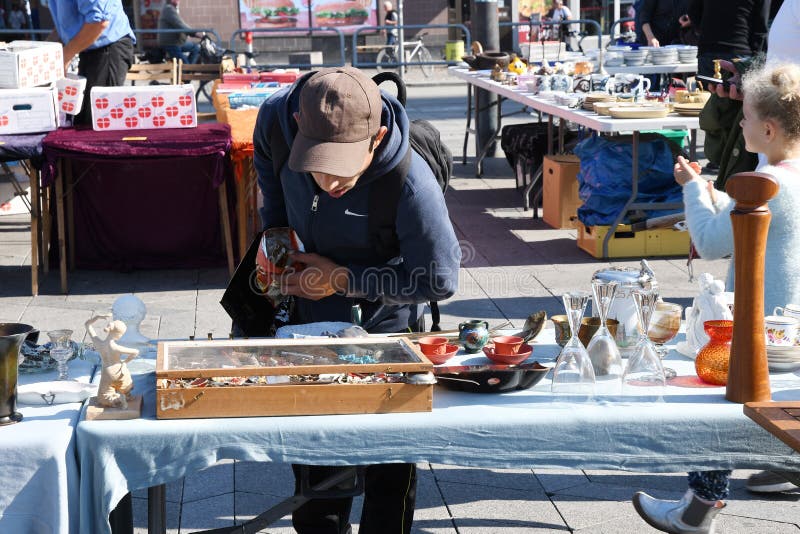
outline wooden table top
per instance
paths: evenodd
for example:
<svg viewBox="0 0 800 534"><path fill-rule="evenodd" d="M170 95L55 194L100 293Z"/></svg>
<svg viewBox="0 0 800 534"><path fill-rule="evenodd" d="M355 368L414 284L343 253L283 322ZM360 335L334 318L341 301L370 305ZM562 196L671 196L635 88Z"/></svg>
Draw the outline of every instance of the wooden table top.
<svg viewBox="0 0 800 534"><path fill-rule="evenodd" d="M744 405L744 413L772 434L791 447L796 451L800 452L800 401L787 401L773 402L749 402Z"/></svg>

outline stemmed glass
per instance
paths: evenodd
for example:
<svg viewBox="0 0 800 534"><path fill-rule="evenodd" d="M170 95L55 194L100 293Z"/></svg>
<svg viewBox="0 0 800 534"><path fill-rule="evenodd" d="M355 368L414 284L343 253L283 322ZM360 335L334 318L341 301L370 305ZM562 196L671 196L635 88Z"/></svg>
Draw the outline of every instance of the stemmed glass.
<svg viewBox="0 0 800 534"><path fill-rule="evenodd" d="M621 355L615 339L607 327L607 314L613 302L617 288L617 282L596 279L591 282L595 305L597 306L600 319L600 327L591 339L587 349L596 377L598 392L615 394L619 394L623 370Z"/></svg>
<svg viewBox="0 0 800 534"><path fill-rule="evenodd" d="M58 380L68 380L68 370L67 363L70 359L73 353L73 349L71 345L71 336L74 331L67 329L48 331L47 334L51 342L50 357L58 363L58 371L59 373Z"/></svg>
<svg viewBox="0 0 800 534"><path fill-rule="evenodd" d="M658 300L658 292L654 290L640 290L633 291L639 325L639 337L635 351L629 358L623 377L623 394L651 398L655 400L661 399L666 381L664 370L661 360L653 343L647 336L652 315Z"/></svg>
<svg viewBox="0 0 800 534"><path fill-rule="evenodd" d="M588 353L578 337L578 333L581 322L589 297L588 292L567 292L562 297L566 312L569 319L571 336L568 342L562 349L554 366L551 390L552 394L573 395L590 398L594 395L595 380L595 373Z"/></svg>
<svg viewBox="0 0 800 534"><path fill-rule="evenodd" d="M668 351L663 345L675 338L680 328L683 307L678 304L660 301L656 303L647 333L648 337L656 346L657 353L662 360ZM672 378L676 376L675 370L664 367L667 378Z"/></svg>

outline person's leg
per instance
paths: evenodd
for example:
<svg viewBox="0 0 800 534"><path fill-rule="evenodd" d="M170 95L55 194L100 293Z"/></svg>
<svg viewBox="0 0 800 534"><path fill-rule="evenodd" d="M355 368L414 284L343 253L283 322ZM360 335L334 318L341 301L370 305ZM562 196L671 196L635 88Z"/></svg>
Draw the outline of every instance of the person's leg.
<svg viewBox="0 0 800 534"><path fill-rule="evenodd" d="M722 500L727 497L729 479L731 471L727 470L693 472L689 473L689 488L680 501L673 501L656 499L643 492L637 492L633 497L633 503L637 512L649 525L662 531L683 534L705 534L713 532L715 517L726 506Z"/></svg>
<svg viewBox="0 0 800 534"><path fill-rule="evenodd" d="M311 499L292 513L292 524L298 534L346 534L350 532L349 517L352 504L352 498L336 498L332 499ZM328 466L308 466L309 472L309 484L313 486L343 468ZM295 477L295 495L300 491L300 465L292 465Z"/></svg>
<svg viewBox="0 0 800 534"><path fill-rule="evenodd" d="M126 37L103 48L86 50L80 54L79 73L87 79L82 111L75 118L74 124L78 125L85 124L91 124L91 117L90 96L91 88L95 86L120 86L124 85L127 73L133 61L133 45L131 40Z"/></svg>
<svg viewBox="0 0 800 534"><path fill-rule="evenodd" d="M192 64L196 64L198 60L200 52L199 44L188 40L181 45L180 49L186 58L186 63Z"/></svg>
<svg viewBox="0 0 800 534"><path fill-rule="evenodd" d="M185 62L185 57L182 52L181 47L177 45L171 45L163 47L167 59L177 59Z"/></svg>
<svg viewBox="0 0 800 534"><path fill-rule="evenodd" d="M397 60L396 53L396 49L398 41L397 36L390 34L388 34L386 44L389 48L388 51L389 57L395 61Z"/></svg>
<svg viewBox="0 0 800 534"><path fill-rule="evenodd" d="M416 494L416 464L379 464L367 466L365 478L366 489L359 528L359 534L410 534L414 514Z"/></svg>

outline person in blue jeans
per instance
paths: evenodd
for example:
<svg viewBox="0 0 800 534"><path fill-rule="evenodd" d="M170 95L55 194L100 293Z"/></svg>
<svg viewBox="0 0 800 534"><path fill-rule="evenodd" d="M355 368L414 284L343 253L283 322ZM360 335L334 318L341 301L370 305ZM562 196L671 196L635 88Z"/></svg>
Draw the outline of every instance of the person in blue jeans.
<svg viewBox="0 0 800 534"><path fill-rule="evenodd" d="M790 303L800 302L800 277L795 270L800 258L800 225L796 224L796 213L800 198L800 65L792 63L768 65L745 74L743 85L744 96L742 128L746 151L765 155L767 163L758 170L774 177L780 185L779 194L768 203L772 213L765 253L765 279L770 281L764 288L765 311ZM637 492L633 497L633 504L639 514L648 524L662 531L683 534L707 534L714 531L715 518L724 507L729 491L729 469L689 473L689 489L680 501L658 500L643 492ZM682 185L687 225L692 239L701 255L707 259L720 258L733 252L733 233L729 214L735 202L725 194L710 187L692 169L684 158L679 157L674 172L676 181ZM798 480L797 474L783 472L781 478L785 484ZM733 290L733 270L729 268L726 290Z"/></svg>
<svg viewBox="0 0 800 534"><path fill-rule="evenodd" d="M189 32L166 32L158 34L158 45L164 50L168 57L180 59L184 62L192 64L197 63L200 55L200 44L187 40ZM179 12L179 0L168 0L165 4L159 17L158 29L163 30L191 30L190 26L185 23ZM202 34L190 33L194 37L202 37Z"/></svg>

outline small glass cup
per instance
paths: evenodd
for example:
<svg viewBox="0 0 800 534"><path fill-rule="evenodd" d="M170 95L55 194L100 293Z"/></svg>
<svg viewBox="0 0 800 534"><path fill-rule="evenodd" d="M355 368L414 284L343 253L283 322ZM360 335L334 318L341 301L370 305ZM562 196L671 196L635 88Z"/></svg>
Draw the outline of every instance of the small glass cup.
<svg viewBox="0 0 800 534"><path fill-rule="evenodd" d="M59 373L58 380L68 380L68 370L67 363L73 354L73 349L71 343L71 336L74 331L67 329L56 330L48 331L47 334L50 339L51 344L50 351L50 357L58 363L58 371Z"/></svg>

